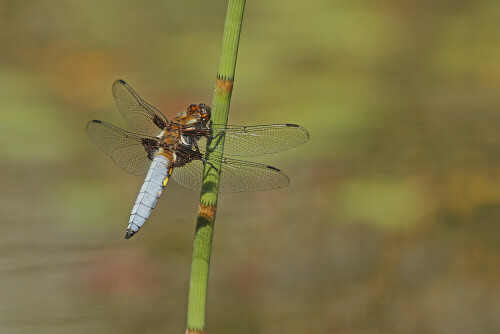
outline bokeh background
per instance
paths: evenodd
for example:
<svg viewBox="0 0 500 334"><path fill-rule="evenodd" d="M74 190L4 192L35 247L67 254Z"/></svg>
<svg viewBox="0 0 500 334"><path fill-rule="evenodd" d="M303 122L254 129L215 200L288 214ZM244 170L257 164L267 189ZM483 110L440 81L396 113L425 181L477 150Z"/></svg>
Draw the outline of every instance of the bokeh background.
<svg viewBox="0 0 500 334"><path fill-rule="evenodd" d="M500 133L500 45L498 1L394 1L331 0L293 1L247 1L230 118L231 124L298 123L310 130L310 141L297 149L259 159L284 169L293 181L288 189L265 192L220 195L208 295L207 333L500 333ZM191 254L199 194L170 183L141 233L127 242L123 238L131 207L143 180L123 172L88 139L84 130L87 120L100 119L127 128L116 109L110 89L114 79L125 79L147 100L171 117L193 102L211 102L227 1L182 1L14 1L0 1L0 333L184 333Z"/></svg>

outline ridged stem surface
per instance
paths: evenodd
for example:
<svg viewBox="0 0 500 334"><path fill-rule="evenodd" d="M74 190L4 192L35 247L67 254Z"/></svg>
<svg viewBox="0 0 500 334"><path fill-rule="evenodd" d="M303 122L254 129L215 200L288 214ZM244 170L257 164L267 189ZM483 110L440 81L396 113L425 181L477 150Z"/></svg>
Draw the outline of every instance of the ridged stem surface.
<svg viewBox="0 0 500 334"><path fill-rule="evenodd" d="M187 323L187 334L204 334L207 290L210 260L217 204L219 183L220 162L213 161L213 166L205 164L204 175L196 226L189 292ZM230 103L233 85L238 48L241 28L245 4L245 0L229 0L224 27L221 55L212 106L212 123L217 124L227 124ZM209 141L207 151L213 151L222 152L224 143L224 136L220 136L215 140Z"/></svg>

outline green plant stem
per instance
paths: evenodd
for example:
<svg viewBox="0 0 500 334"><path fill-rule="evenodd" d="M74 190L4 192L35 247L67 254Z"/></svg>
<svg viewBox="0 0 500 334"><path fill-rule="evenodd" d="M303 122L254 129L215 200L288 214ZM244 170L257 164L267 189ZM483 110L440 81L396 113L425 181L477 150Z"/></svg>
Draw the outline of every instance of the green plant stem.
<svg viewBox="0 0 500 334"><path fill-rule="evenodd" d="M205 163L205 168L196 227L189 291L188 313L187 320L187 333L204 333L207 289L210 259L218 195L219 181L220 160L217 164L214 160L213 166ZM245 4L245 0L229 0L224 28L221 54L212 108L212 123L217 124L227 124L235 70L240 34ZM215 151L221 153L224 145L224 135L208 143L207 152Z"/></svg>

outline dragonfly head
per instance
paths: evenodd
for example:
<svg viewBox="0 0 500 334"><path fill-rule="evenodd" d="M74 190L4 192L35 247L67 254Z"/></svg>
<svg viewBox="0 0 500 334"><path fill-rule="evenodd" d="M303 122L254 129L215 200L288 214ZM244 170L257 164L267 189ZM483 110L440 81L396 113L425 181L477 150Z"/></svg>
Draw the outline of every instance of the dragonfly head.
<svg viewBox="0 0 500 334"><path fill-rule="evenodd" d="M206 123L210 120L211 116L211 108L208 106L202 103L198 104L193 104L188 107L187 111L187 115L192 116L193 116L197 119L202 123Z"/></svg>
<svg viewBox="0 0 500 334"><path fill-rule="evenodd" d="M209 121L211 117L211 108L208 106L204 104L199 104L200 110L200 116L201 118L205 123Z"/></svg>

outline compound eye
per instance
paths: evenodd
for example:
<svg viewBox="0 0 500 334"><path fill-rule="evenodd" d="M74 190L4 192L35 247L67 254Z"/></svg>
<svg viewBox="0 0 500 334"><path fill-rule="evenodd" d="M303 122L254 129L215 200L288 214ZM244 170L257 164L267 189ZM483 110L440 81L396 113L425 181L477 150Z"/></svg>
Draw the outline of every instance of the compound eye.
<svg viewBox="0 0 500 334"><path fill-rule="evenodd" d="M196 104L191 104L187 109L187 111L192 113L196 111L198 107L197 106Z"/></svg>
<svg viewBox="0 0 500 334"><path fill-rule="evenodd" d="M203 105L202 110L202 117L208 121L210 119L211 115L211 111L210 107L209 107L205 105Z"/></svg>

